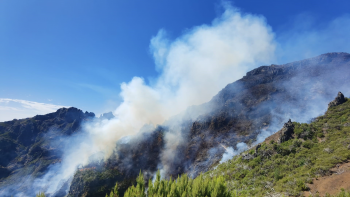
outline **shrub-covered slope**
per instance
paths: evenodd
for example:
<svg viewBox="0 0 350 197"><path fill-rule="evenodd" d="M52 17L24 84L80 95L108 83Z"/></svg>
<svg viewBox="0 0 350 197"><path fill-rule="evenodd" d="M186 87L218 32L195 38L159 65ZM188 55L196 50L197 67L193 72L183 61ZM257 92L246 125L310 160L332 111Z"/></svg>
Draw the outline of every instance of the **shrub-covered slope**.
<svg viewBox="0 0 350 197"><path fill-rule="evenodd" d="M330 107L326 113L322 116L318 117L308 124L304 123L293 122L293 129L292 138L279 144L273 137L278 140L281 136L281 131L275 134L260 145L247 151L227 162L220 165L215 169L206 173L206 176L214 177L217 176L224 176L229 190L235 190L238 194L252 196L262 196L273 193L279 193L296 196L301 195L303 191L309 190L308 184L312 184L314 179L320 177L338 173L330 170L338 164L350 161L350 99L340 106Z"/></svg>

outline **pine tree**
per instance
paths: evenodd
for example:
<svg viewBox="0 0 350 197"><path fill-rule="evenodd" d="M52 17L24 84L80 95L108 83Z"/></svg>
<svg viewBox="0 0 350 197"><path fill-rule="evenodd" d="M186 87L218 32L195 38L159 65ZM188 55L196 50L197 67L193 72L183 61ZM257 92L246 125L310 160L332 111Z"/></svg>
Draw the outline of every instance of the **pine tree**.
<svg viewBox="0 0 350 197"><path fill-rule="evenodd" d="M118 185L117 182L113 190L111 191L109 196L106 194L106 197L115 197L119 197L118 189Z"/></svg>

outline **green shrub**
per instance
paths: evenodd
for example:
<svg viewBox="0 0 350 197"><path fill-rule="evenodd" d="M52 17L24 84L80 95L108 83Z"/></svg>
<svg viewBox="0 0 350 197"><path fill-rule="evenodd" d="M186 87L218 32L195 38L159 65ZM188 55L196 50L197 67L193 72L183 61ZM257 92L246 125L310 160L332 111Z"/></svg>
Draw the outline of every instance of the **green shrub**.
<svg viewBox="0 0 350 197"><path fill-rule="evenodd" d="M213 178L205 178L202 174L195 179L191 179L185 174L175 180L170 179L168 180L161 180L159 170L156 175L156 179L153 183L150 179L149 182L148 189L145 193L145 186L143 176L141 173L137 179L137 186L131 186L125 193L124 197L145 197L146 195L150 197L195 197L204 196L223 197L236 196L236 191L228 192L225 179L221 176Z"/></svg>
<svg viewBox="0 0 350 197"><path fill-rule="evenodd" d="M38 197L46 197L44 193L45 192L40 192L35 196Z"/></svg>
<svg viewBox="0 0 350 197"><path fill-rule="evenodd" d="M302 144L303 146L304 147L308 149L311 149L313 145L313 142L309 140L307 141L306 141Z"/></svg>

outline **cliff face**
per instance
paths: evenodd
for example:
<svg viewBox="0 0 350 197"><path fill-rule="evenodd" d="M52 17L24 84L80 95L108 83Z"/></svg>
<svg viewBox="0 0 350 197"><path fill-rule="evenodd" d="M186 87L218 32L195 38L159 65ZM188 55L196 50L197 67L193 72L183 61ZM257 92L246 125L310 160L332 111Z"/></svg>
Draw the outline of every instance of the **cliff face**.
<svg viewBox="0 0 350 197"><path fill-rule="evenodd" d="M164 152L165 136L173 130L165 124L162 129L154 131L159 135L152 135L147 138L138 138L139 141L125 145L117 145L116 156L110 158L102 171L95 169L96 173L102 173L109 169L117 169L121 176L119 180L133 180L141 169L146 174L153 174L157 168L167 167L167 176L177 177L180 173L188 173L195 178L200 172L205 172L220 161L227 147L235 147L238 142L250 143L255 141L260 133L272 134L280 129L289 118L302 122L304 118L312 118L320 114L314 114L326 109L318 109L325 106L339 90L350 92L350 88L346 86L345 82L350 80L350 54L344 53L328 53L317 57L281 65L262 66L249 72L241 79L233 83L229 84L208 102L199 106L193 106L188 109L177 129L183 138L182 142L168 152ZM94 190L88 181L80 178L84 175L78 174L74 177L69 196L98 196L95 191L104 191L106 194L113 183L118 182L123 185L128 183L114 179L110 185L100 184ZM164 161L163 156L170 153L174 156L174 160ZM188 114L192 114L202 112L199 116L193 118ZM79 184L83 190L76 189ZM158 141L163 143L153 143Z"/></svg>
<svg viewBox="0 0 350 197"><path fill-rule="evenodd" d="M88 121L95 117L94 113L83 112L76 108L70 107L72 108L63 108L56 111L56 112L44 115L38 115L32 118L29 118L4 122L0 122L0 189L15 183L20 183L28 176L37 177L43 175L49 166L61 160L62 154L59 149L63 142L59 141L60 137L73 135L81 129L81 123L84 121ZM15 188L24 191L28 190L26 184L22 184L22 188Z"/></svg>

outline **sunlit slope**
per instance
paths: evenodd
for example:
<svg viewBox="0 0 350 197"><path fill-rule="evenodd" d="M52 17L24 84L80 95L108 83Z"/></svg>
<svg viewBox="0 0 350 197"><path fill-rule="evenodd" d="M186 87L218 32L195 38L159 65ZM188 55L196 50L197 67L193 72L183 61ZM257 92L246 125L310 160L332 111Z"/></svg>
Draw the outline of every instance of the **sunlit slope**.
<svg viewBox="0 0 350 197"><path fill-rule="evenodd" d="M347 102L336 107L332 107L322 116L317 117L314 121L308 124L304 123L293 122L294 128L292 139L281 143L271 140L262 143L258 149L254 148L247 151L227 162L220 165L215 169L207 172L205 175L210 177L223 176L227 182L228 190L236 190L239 194L253 196L263 196L270 193L282 193L286 195L299 195L304 191L309 191L308 185L313 183L313 180L319 177L328 176L332 174L338 174L342 172L330 170L337 165L349 161L350 157L350 99ZM275 139L278 139L280 133L276 133Z"/></svg>

